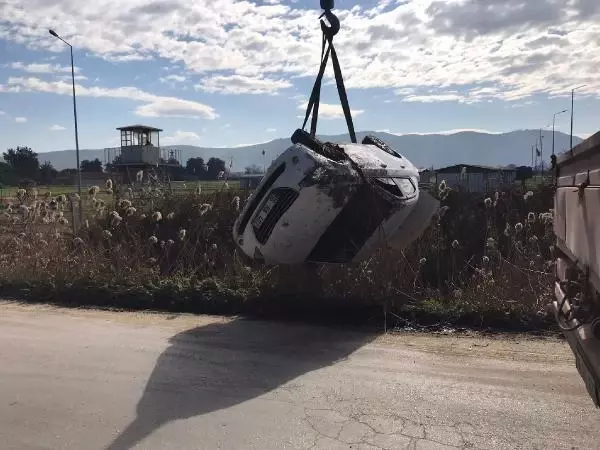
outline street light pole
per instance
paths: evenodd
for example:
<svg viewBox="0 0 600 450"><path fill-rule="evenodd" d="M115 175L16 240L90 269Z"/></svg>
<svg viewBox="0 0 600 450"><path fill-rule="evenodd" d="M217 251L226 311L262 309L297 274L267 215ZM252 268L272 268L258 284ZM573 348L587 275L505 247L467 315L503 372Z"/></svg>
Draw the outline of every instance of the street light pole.
<svg viewBox="0 0 600 450"><path fill-rule="evenodd" d="M552 155L556 154L555 153L555 119L557 115L567 112L567 110L566 109L559 112L554 113L553 117L552 132Z"/></svg>
<svg viewBox="0 0 600 450"><path fill-rule="evenodd" d="M73 104L75 135L76 154L77 170L78 194L81 200L81 191L82 183L81 179L80 160L80 155L78 133L78 124L77 115L76 98L74 64L73 49L72 45L59 36L54 30L50 29L49 32L51 35L60 40L64 43L69 46L70 50L71 63L72 81ZM83 219L83 211L80 203L79 207L80 211L80 218Z"/></svg>
<svg viewBox="0 0 600 450"><path fill-rule="evenodd" d="M531 162L532 168L533 170L534 162L534 145L532 145L531 150Z"/></svg>
<svg viewBox="0 0 600 450"><path fill-rule="evenodd" d="M573 131L574 111L574 93L576 89L579 89L586 86L585 84L576 87L572 89L571 94L572 92L571 98L572 102L571 103L571 116L570 137L570 149L574 148L573 147Z"/></svg>
<svg viewBox="0 0 600 450"><path fill-rule="evenodd" d="M543 168L544 170L543 163L543 137L542 130L540 127L540 135L539 139L540 143L540 154L541 172L541 176L543 182Z"/></svg>

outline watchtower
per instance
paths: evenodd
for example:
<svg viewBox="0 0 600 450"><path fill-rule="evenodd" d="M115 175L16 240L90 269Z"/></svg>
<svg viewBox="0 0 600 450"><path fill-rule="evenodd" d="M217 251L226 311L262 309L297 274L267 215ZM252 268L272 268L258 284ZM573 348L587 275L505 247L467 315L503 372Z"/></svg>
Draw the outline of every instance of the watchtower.
<svg viewBox="0 0 600 450"><path fill-rule="evenodd" d="M105 149L105 164L108 170L120 175L123 183L131 184L135 181L142 181L137 178L137 174L140 170L144 172L144 179L166 182L169 177L169 169L180 166L181 151L174 149L161 149L160 144L160 134L163 130L158 128L142 125L133 125L116 128L120 133L120 147Z"/></svg>

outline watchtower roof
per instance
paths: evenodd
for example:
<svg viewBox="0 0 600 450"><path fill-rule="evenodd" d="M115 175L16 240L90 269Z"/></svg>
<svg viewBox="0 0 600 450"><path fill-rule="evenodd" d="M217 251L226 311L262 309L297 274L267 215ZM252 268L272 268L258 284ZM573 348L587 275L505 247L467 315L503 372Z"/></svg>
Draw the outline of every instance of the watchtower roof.
<svg viewBox="0 0 600 450"><path fill-rule="evenodd" d="M136 125L132 125L116 128L116 129L120 131L145 132L161 132L164 130L157 128L143 125L139 124L134 124Z"/></svg>

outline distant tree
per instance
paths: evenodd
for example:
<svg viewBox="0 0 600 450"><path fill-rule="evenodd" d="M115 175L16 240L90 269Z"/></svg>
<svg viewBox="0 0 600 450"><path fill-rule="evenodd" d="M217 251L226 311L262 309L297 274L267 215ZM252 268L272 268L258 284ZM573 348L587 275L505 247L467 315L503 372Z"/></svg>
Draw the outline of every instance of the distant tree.
<svg viewBox="0 0 600 450"><path fill-rule="evenodd" d="M194 157L196 158L191 158L187 160L186 167L186 172L190 175L196 177L200 179L205 179L207 176L207 168L203 158L199 157Z"/></svg>
<svg viewBox="0 0 600 450"><path fill-rule="evenodd" d="M115 170L115 165L121 164L123 160L122 157L122 155L118 155L113 158L112 162L107 163L106 168L107 172L111 172L111 171Z"/></svg>
<svg viewBox="0 0 600 450"><path fill-rule="evenodd" d="M97 158L92 161L88 160L85 160L81 161L80 165L82 173L83 172L90 172L101 173L103 170L102 166L102 162Z"/></svg>
<svg viewBox="0 0 600 450"><path fill-rule="evenodd" d="M0 186L13 186L17 184L19 179L18 175L10 165L1 161L0 162Z"/></svg>
<svg viewBox="0 0 600 450"><path fill-rule="evenodd" d="M59 171L54 180L55 183L60 184L72 185L77 183L77 170L73 168L69 168L67 169L63 169Z"/></svg>
<svg viewBox="0 0 600 450"><path fill-rule="evenodd" d="M52 165L49 161L45 161L40 167L39 172L39 179L40 183L45 184L49 184L53 183L56 179L58 172Z"/></svg>
<svg viewBox="0 0 600 450"><path fill-rule="evenodd" d="M38 174L40 164L39 163L38 156L30 147L21 147L17 146L16 149L10 148L3 155L3 157L6 162L15 172L20 178L36 178Z"/></svg>
<svg viewBox="0 0 600 450"><path fill-rule="evenodd" d="M251 165L246 167L245 170L245 174L262 174L263 172L263 168L255 164L253 164Z"/></svg>
<svg viewBox="0 0 600 450"><path fill-rule="evenodd" d="M174 156L170 156L166 163L170 165L168 169L169 176L171 180L181 180L185 179L186 173L187 173L186 168L182 166L178 160Z"/></svg>
<svg viewBox="0 0 600 450"><path fill-rule="evenodd" d="M211 157L206 164L208 173L208 179L214 180L218 179L219 172L225 172L226 168L226 162L218 158Z"/></svg>
<svg viewBox="0 0 600 450"><path fill-rule="evenodd" d="M58 175L61 177L71 177L76 175L77 174L77 170L73 168L69 168L67 169L63 169L59 171Z"/></svg>

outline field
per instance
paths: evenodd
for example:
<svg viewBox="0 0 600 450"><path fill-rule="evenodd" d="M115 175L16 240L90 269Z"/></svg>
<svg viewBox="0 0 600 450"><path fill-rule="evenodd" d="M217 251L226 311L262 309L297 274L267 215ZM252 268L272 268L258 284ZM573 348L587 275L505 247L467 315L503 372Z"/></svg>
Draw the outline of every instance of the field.
<svg viewBox="0 0 600 450"><path fill-rule="evenodd" d="M223 185L223 181L189 181L185 182L181 181L175 181L171 183L173 189L179 191L184 191L188 190L192 191L199 185L206 190L213 190L218 189ZM50 186L37 186L38 196L45 196L49 191L54 196L65 194L63 195L77 193L77 185L52 185ZM0 200L4 198L15 198L17 191L19 188L15 186L0 188ZM232 181L228 181L230 188L235 189L239 188L239 181ZM85 192L90 187L87 185L81 189Z"/></svg>
<svg viewBox="0 0 600 450"><path fill-rule="evenodd" d="M32 301L43 301L80 306L90 305L122 308L253 315L329 322L380 323L386 318L388 326L447 325L523 329L547 328L551 322L544 311L552 296L553 244L552 221L552 188L523 192L517 187L484 195L454 191L442 185L431 188L443 206L427 231L403 253L384 249L360 265L285 267L265 267L254 264L238 252L231 238L232 225L248 195L231 186L192 192L135 186L123 200L103 201L101 192L83 195L86 224L74 234L68 201L40 202L27 193L0 216L0 295L14 295Z"/></svg>

